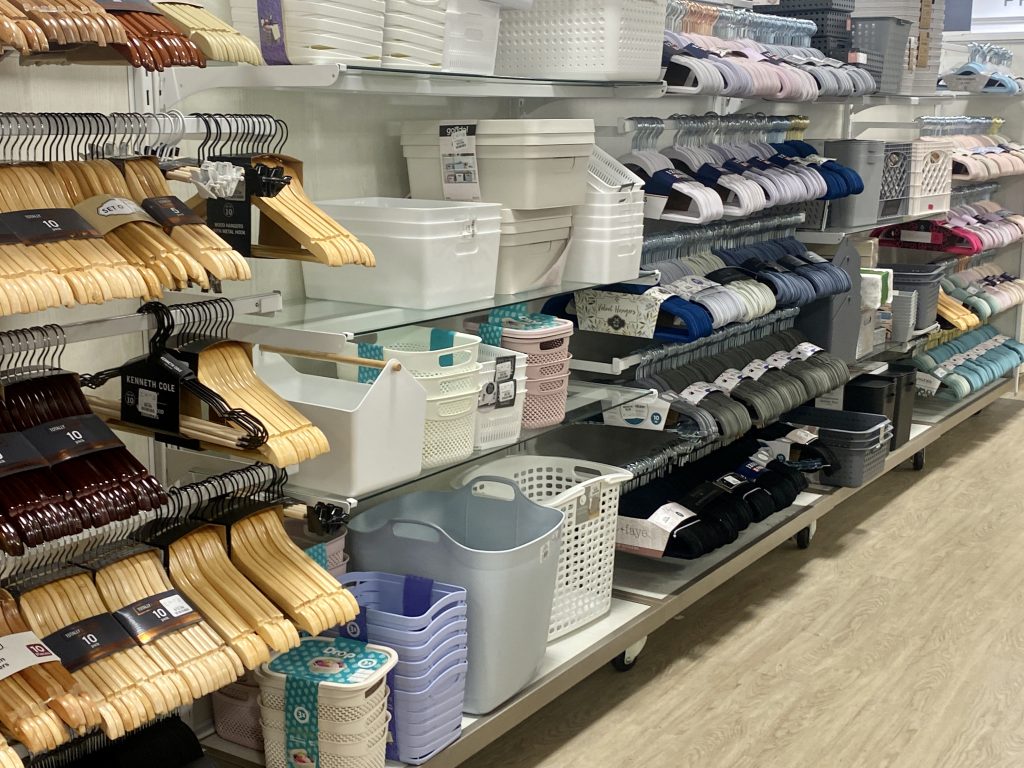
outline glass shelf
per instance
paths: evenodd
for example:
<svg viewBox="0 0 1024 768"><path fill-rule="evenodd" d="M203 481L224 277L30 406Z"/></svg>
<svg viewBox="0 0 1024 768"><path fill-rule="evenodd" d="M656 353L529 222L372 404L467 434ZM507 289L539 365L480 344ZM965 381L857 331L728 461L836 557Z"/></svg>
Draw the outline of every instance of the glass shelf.
<svg viewBox="0 0 1024 768"><path fill-rule="evenodd" d="M283 308L272 316L249 316L236 318L234 326L245 326L259 330L280 329L313 335L358 335L473 313L524 302L546 299L557 295L595 287L595 284L566 282L556 286L513 294L497 295L491 298L431 309L416 309L324 300L306 300L285 302ZM303 348L314 349L311 345Z"/></svg>
<svg viewBox="0 0 1024 768"><path fill-rule="evenodd" d="M796 234L797 239L807 244L826 245L838 245L849 236L858 234L867 233L877 228L895 225L921 220L933 219L945 216L949 211L930 211L926 213L889 218L883 221L852 227L832 227L821 230L798 230Z"/></svg>
<svg viewBox="0 0 1024 768"><path fill-rule="evenodd" d="M650 390L606 384L570 380L565 419L560 423L547 427L535 429L523 429L519 438L515 442L495 448L475 451L467 458L439 466L426 468L416 477L386 486L360 498L360 504L373 500L395 491L470 465L488 457L497 455L566 426L586 421L615 408L635 401L648 395ZM288 495L303 503L311 503L332 497L332 493L302 485L301 465L285 488Z"/></svg>

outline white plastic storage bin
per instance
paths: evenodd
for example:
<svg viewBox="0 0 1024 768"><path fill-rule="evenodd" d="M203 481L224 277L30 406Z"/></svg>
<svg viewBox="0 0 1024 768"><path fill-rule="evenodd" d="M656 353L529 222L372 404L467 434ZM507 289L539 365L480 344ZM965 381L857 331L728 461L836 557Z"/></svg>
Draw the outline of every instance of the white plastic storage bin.
<svg viewBox="0 0 1024 768"><path fill-rule="evenodd" d="M501 203L505 208L531 210L581 205L586 199L588 162L594 146L594 125L592 120L564 119L540 119L536 120L479 120L476 126L476 149L481 197L484 202ZM412 195L417 198L444 199L438 122L420 122L404 124L401 140L408 167Z"/></svg>
<svg viewBox="0 0 1024 768"><path fill-rule="evenodd" d="M361 513L351 521L349 531L354 561L359 570L405 571L467 589L469 663L463 710L474 715L488 713L531 683L545 655L559 555L559 540L564 518L562 511L537 505L526 498L514 483L495 478L493 484L505 483L505 495L476 493L470 486L453 492L412 492L384 502Z"/></svg>
<svg viewBox="0 0 1024 768"><path fill-rule="evenodd" d="M422 461L423 468L430 468L456 462L467 458L473 453L478 395L475 391L468 395L458 395L427 400L427 408L424 430Z"/></svg>
<svg viewBox="0 0 1024 768"><path fill-rule="evenodd" d="M505 11L499 38L496 73L504 76L590 80L657 81L660 74L666 7L664 0L535 0L530 11Z"/></svg>
<svg viewBox="0 0 1024 768"><path fill-rule="evenodd" d="M569 232L569 228L534 232L522 235L503 236L499 251L496 287L496 294L510 294L558 285L562 283Z"/></svg>
<svg viewBox="0 0 1024 768"><path fill-rule="evenodd" d="M476 371L481 339L470 334L420 326L408 326L403 328L367 334L345 345L346 354L364 358L398 360L411 375L419 379L431 377L444 377ZM338 367L345 378L360 380L375 378L375 369L370 369L342 362Z"/></svg>
<svg viewBox="0 0 1024 768"><path fill-rule="evenodd" d="M384 198L319 201L318 206L367 244L376 255L377 265L374 269L337 269L318 264L303 263L306 297L422 309L450 306L494 296L501 222L500 205L490 204Z"/></svg>
<svg viewBox="0 0 1024 768"><path fill-rule="evenodd" d="M607 284L632 280L638 276L641 263L643 233L625 238L613 240L599 240L573 237L568 244L566 253L563 280L571 282Z"/></svg>
<svg viewBox="0 0 1024 768"><path fill-rule="evenodd" d="M371 385L299 372L282 357L256 348L254 352L254 368L258 376L279 395L292 404L323 431L332 448L330 453L301 464L296 476L298 485L348 496L357 497L415 477L420 473L426 410L425 390L407 370L389 364Z"/></svg>
<svg viewBox="0 0 1024 768"><path fill-rule="evenodd" d="M495 3L482 0L448 0L445 24L443 70L451 72L459 72L483 75L493 75L498 41L501 7Z"/></svg>
<svg viewBox="0 0 1024 768"><path fill-rule="evenodd" d="M458 484L474 486L480 492L487 492L487 476L496 476L514 481L528 498L536 503L558 509L564 513L561 548L549 634L549 640L553 640L603 616L611 606L617 518L621 485L633 478L632 474L617 467L567 458L540 456L520 456L501 459L470 469L460 477Z"/></svg>
<svg viewBox="0 0 1024 768"><path fill-rule="evenodd" d="M528 374L527 355L517 351L481 344L480 357L482 364L480 375L481 390L476 419L476 430L474 444L475 450L485 450L514 443L518 440L522 427L523 411L526 394L526 379ZM515 389L513 406L498 407L500 388L510 382Z"/></svg>

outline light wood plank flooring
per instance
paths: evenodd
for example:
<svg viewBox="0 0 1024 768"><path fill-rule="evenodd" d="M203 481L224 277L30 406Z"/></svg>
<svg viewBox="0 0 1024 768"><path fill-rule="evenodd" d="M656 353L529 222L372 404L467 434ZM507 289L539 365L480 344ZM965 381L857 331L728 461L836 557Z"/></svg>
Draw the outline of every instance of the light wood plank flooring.
<svg viewBox="0 0 1024 768"><path fill-rule="evenodd" d="M825 517L808 552L786 544L654 634L633 672L599 671L467 763L467 768L807 768L1021 768L1024 758L1024 401L1004 398L929 448L926 471L895 470Z"/></svg>

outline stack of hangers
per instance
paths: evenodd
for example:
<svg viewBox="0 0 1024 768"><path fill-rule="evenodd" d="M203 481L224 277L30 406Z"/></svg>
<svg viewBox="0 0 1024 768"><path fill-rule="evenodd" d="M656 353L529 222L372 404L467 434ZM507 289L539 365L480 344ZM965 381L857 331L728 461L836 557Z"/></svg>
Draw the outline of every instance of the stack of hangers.
<svg viewBox="0 0 1024 768"><path fill-rule="evenodd" d="M982 181L1007 176L1024 174L1024 147L997 134L982 134L980 135L962 135L922 136L920 141L939 141L953 144L953 180Z"/></svg>
<svg viewBox="0 0 1024 768"><path fill-rule="evenodd" d="M986 325L967 333L955 340L941 345L914 357L910 361L915 367L939 379L940 383L936 396L943 399L960 400L1013 371L1024 362L1024 345L999 333L990 326Z"/></svg>
<svg viewBox="0 0 1024 768"><path fill-rule="evenodd" d="M1008 274L992 262L950 274L939 282L943 290L949 297L957 300L967 307L983 321L987 320L992 316L1024 303L1024 280Z"/></svg>

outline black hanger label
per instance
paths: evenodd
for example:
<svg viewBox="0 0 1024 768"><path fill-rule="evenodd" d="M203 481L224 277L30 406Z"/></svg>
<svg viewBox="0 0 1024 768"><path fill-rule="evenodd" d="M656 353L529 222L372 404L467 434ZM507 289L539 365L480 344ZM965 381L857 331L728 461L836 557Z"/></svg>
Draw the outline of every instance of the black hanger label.
<svg viewBox="0 0 1024 768"><path fill-rule="evenodd" d="M144 199L141 204L142 209L148 214L169 234L175 226L188 225L206 225L205 220L194 212L181 200L174 196L163 196Z"/></svg>
<svg viewBox="0 0 1024 768"><path fill-rule="evenodd" d="M28 440L51 466L84 455L123 446L119 439L99 417L93 414L87 414L53 421L27 429L23 433Z"/></svg>
<svg viewBox="0 0 1024 768"><path fill-rule="evenodd" d="M180 375L148 357L128 363L121 371L121 420L160 432L178 433L179 429L180 409Z"/></svg>
<svg viewBox="0 0 1024 768"><path fill-rule="evenodd" d="M207 225L220 236L236 251L246 257L251 256L252 226L252 214L250 196L255 193L257 185L257 175L255 169L246 164L245 169L245 181L237 186L234 195L228 198L212 198L206 201Z"/></svg>
<svg viewBox="0 0 1024 768"><path fill-rule="evenodd" d="M31 469L49 466L47 461L22 433L2 433L0 437L0 477L4 477Z"/></svg>
<svg viewBox="0 0 1024 768"><path fill-rule="evenodd" d="M115 612L114 616L126 631L141 645L145 645L170 632L178 631L201 622L202 618L193 605L178 591L173 589L135 602Z"/></svg>
<svg viewBox="0 0 1024 768"><path fill-rule="evenodd" d="M101 234L75 210L70 208L26 210L8 213L0 213L0 227L14 234L22 244L29 245L75 239L91 239L100 238Z"/></svg>
<svg viewBox="0 0 1024 768"><path fill-rule="evenodd" d="M135 641L112 614L104 613L69 625L43 639L46 646L58 655L63 665L68 671L73 672L111 655L137 646Z"/></svg>

